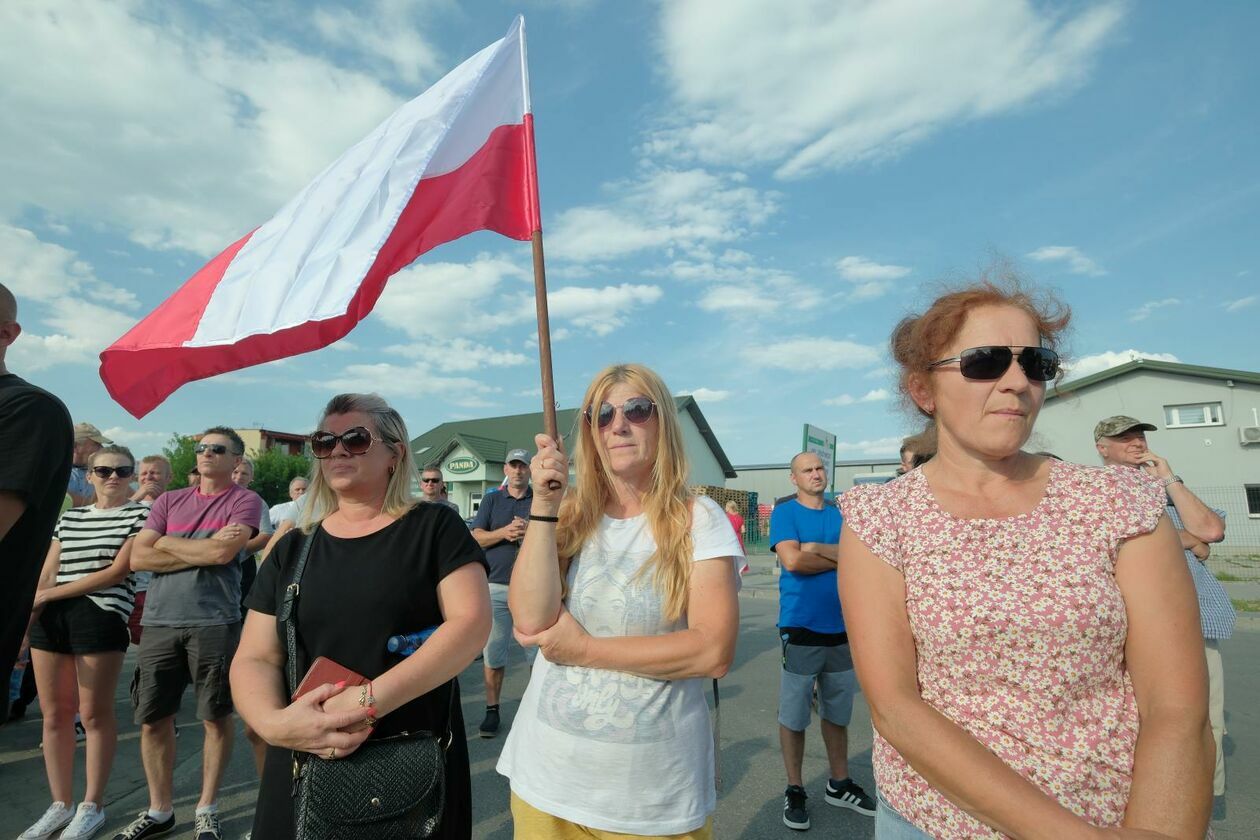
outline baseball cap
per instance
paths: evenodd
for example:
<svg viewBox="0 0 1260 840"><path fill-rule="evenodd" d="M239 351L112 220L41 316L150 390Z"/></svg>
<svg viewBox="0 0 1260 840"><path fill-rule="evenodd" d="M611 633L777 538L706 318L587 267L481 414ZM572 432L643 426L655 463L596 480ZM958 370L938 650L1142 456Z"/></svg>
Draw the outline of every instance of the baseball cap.
<svg viewBox="0 0 1260 840"><path fill-rule="evenodd" d="M529 453L525 449L519 448L511 450L507 453L505 463L509 463L517 461L527 464L530 463Z"/></svg>
<svg viewBox="0 0 1260 840"><path fill-rule="evenodd" d="M1158 427L1149 423L1145 423L1132 417L1124 415L1115 415L1101 420L1096 426L1094 432L1095 442L1104 436L1110 437L1119 435L1136 428L1142 431L1157 431Z"/></svg>
<svg viewBox="0 0 1260 840"><path fill-rule="evenodd" d="M102 445L111 445L113 441L105 437L95 425L85 422L74 425L74 440L79 441L90 440Z"/></svg>

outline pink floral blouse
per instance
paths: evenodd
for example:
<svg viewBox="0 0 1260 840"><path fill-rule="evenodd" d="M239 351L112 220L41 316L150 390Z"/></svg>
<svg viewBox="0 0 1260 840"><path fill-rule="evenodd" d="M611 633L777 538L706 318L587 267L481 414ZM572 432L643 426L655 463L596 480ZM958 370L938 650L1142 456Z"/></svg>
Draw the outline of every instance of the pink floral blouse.
<svg viewBox="0 0 1260 840"><path fill-rule="evenodd" d="M1045 496L1032 512L1004 519L957 519L938 506L920 468L889 484L858 486L841 496L844 524L876 554L904 575L907 609L917 653L917 672L922 698L1071 811L1099 826L1117 826L1124 816L1131 783L1139 716L1124 659L1127 625L1125 606L1113 574L1121 541L1153 530L1164 513L1165 499L1159 483L1135 469L1094 468L1053 461ZM910 822L937 839L1002 836L958 808L927 783L877 731L872 754L877 787L887 802Z"/></svg>

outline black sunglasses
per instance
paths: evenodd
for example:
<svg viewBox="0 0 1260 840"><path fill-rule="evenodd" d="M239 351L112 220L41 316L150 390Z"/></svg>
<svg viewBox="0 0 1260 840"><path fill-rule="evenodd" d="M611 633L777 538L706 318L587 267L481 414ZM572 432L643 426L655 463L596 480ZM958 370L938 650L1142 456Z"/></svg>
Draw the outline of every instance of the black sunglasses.
<svg viewBox="0 0 1260 840"><path fill-rule="evenodd" d="M115 474L120 478L125 479L131 477L134 473L134 467L130 466L120 466L116 467L100 466L95 466L90 469L96 476L102 479L108 479Z"/></svg>
<svg viewBox="0 0 1260 840"><path fill-rule="evenodd" d="M374 437L367 428L360 426L355 426L338 435L324 431L316 432L309 436L312 453L316 459L323 459L331 456L339 441L347 453L353 456L361 455L367 452L375 440L383 440L382 438Z"/></svg>
<svg viewBox="0 0 1260 840"><path fill-rule="evenodd" d="M421 483L438 483L442 481L442 478L437 478L423 477L420 479Z"/></svg>
<svg viewBox="0 0 1260 840"><path fill-rule="evenodd" d="M209 452L215 455L221 455L226 454L229 450L226 445L218 444L209 444L199 443L194 448L195 454L201 454Z"/></svg>
<svg viewBox="0 0 1260 840"><path fill-rule="evenodd" d="M1029 381L1046 382L1054 379L1060 371L1060 360L1058 354L1049 348L1024 346L1016 354L1011 346L982 346L963 350L960 355L931 363L928 368L934 368L958 361L960 372L964 378L977 381L996 381L1005 374L1013 359L1017 361Z"/></svg>
<svg viewBox="0 0 1260 840"><path fill-rule="evenodd" d="M628 422L637 425L641 425L647 422L652 416L656 407L654 402L646 397L635 397L627 400L621 407L622 414ZM605 401L598 407L598 413L594 414L594 408L589 406L582 412L588 423L597 423L599 429L603 429L613 421L617 408L611 404Z"/></svg>

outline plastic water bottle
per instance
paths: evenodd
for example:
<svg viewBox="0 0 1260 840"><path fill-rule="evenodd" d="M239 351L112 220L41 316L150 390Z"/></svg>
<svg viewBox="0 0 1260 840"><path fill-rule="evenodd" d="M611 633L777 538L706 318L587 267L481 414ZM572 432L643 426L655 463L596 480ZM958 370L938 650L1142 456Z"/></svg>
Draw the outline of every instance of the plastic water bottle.
<svg viewBox="0 0 1260 840"><path fill-rule="evenodd" d="M388 651L403 657L411 655L439 628L435 625L419 631L403 635L396 635L389 638L386 646Z"/></svg>

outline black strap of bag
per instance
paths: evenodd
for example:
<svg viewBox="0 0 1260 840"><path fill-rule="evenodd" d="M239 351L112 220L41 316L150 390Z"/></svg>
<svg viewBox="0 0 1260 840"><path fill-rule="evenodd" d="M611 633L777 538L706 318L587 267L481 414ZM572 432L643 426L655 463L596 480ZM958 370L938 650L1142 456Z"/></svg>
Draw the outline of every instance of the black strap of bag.
<svg viewBox="0 0 1260 840"><path fill-rule="evenodd" d="M445 799L445 753L454 740L452 725L455 707L455 679L450 680L446 738L427 732L408 733L366 741L354 752L342 759L322 760L309 755L300 761L296 752L293 763L296 835L299 840L334 838L341 840L405 840L431 837L441 825ZM314 534L305 534L276 619L285 625L286 679L290 696L299 683L300 661L297 625L297 606L301 591L301 581L314 541Z"/></svg>

